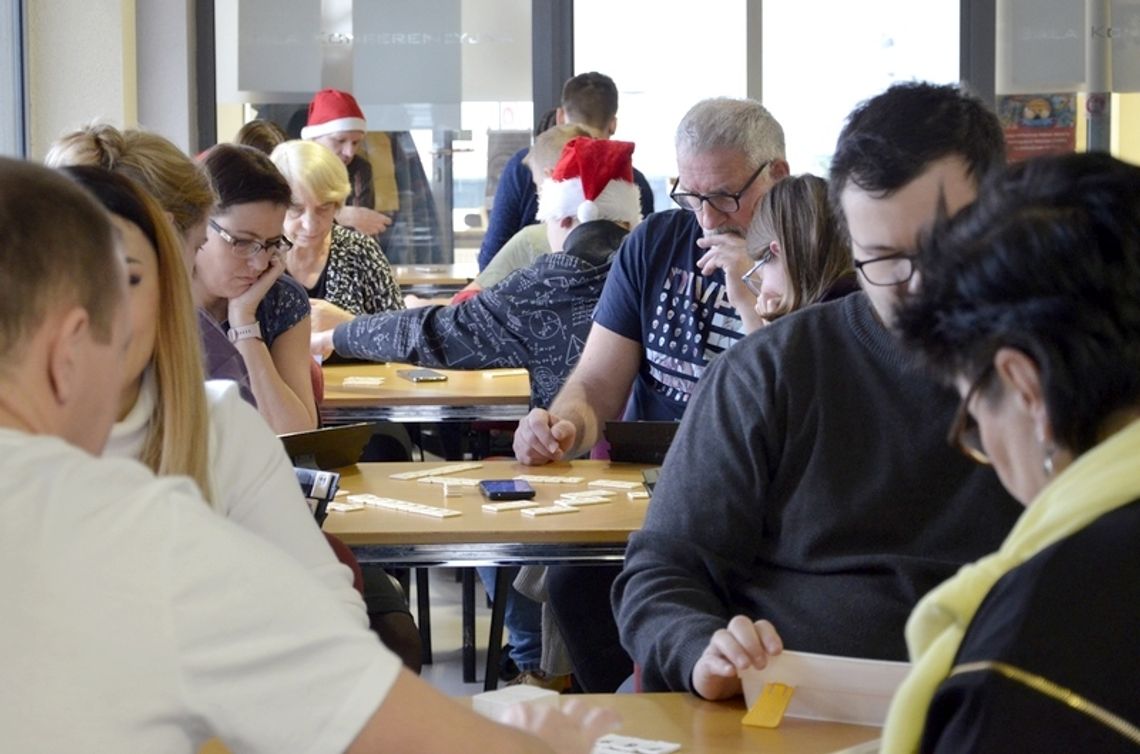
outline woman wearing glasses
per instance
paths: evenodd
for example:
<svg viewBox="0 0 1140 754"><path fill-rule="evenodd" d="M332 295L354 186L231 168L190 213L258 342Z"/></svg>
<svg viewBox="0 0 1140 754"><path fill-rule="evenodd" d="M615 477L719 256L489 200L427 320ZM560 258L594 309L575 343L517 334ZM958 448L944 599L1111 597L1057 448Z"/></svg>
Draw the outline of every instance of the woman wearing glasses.
<svg viewBox="0 0 1140 754"><path fill-rule="evenodd" d="M729 299L741 316L746 332L750 332L787 314L809 305L842 297L858 289L851 261L851 254L828 202L826 181L810 173L778 181L762 199L754 215L746 237L748 252L756 262L740 277L727 276Z"/></svg>
<svg viewBox="0 0 1140 754"><path fill-rule="evenodd" d="M1044 159L1013 167L984 186L977 204L941 226L922 245L916 263L921 280L919 295L901 310L897 321L904 338L958 389L963 401L950 438L977 460L992 463L1004 486L1027 508L998 551L968 567L927 595L911 614L906 633L914 667L894 699L884 736L884 751L1136 751L1140 746L1140 659L1135 644L1140 632L1140 253L1140 169L1099 153Z"/></svg>
<svg viewBox="0 0 1140 754"><path fill-rule="evenodd" d="M192 285L195 299L223 327L246 363L258 409L277 434L313 429L318 426L309 355L309 303L304 289L294 280L285 275L284 253L292 246L283 233L284 218L292 196L291 188L267 156L251 147L222 144L211 149L202 160L218 200L207 223L206 239L195 255Z"/></svg>

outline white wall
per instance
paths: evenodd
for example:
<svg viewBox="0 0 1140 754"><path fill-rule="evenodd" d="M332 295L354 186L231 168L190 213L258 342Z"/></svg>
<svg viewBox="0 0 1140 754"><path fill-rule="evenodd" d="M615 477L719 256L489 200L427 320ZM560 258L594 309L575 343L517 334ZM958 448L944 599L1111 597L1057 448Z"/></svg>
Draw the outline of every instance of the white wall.
<svg viewBox="0 0 1140 754"><path fill-rule="evenodd" d="M119 126L137 125L137 96L135 52L135 0L27 0L28 57L29 147L31 159L41 159L57 137L95 119L105 120Z"/></svg>

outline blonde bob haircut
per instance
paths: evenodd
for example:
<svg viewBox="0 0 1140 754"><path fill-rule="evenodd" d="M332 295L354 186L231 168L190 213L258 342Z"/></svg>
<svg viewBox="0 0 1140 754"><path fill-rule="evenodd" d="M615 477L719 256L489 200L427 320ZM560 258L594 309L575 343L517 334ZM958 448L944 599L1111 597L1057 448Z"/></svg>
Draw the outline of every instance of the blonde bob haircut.
<svg viewBox="0 0 1140 754"><path fill-rule="evenodd" d="M185 265L180 241L160 204L135 182L123 175L89 166L75 166L65 169L66 174L90 192L109 212L135 224L155 247L157 265L159 301L154 352L151 359L157 385L157 394L152 414L147 422L147 434L139 460L158 475L187 475L197 483L205 499L212 504L214 498L209 475L209 411L203 383L203 367L196 311L191 299L189 275Z"/></svg>
<svg viewBox="0 0 1140 754"><path fill-rule="evenodd" d="M273 148L270 158L289 184L296 198L307 198L318 204L334 203L338 208L342 206L350 191L349 177L346 167L330 149L316 142L301 140L289 140Z"/></svg>
<svg viewBox="0 0 1140 754"><path fill-rule="evenodd" d="M95 123L61 137L51 147L44 162L50 167L85 165L99 167L122 174L135 181L151 194L170 215L179 234L185 239L190 230L206 219L215 202L213 190L205 172L174 144L160 135L135 129L121 131L111 125Z"/></svg>

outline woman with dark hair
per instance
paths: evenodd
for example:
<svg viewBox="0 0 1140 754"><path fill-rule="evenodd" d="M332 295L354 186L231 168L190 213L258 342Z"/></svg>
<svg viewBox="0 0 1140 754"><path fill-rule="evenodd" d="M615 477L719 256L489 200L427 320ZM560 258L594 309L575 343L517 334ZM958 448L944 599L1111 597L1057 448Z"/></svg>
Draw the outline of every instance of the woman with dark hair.
<svg viewBox="0 0 1140 754"><path fill-rule="evenodd" d="M976 460L993 465L1003 484L1027 508L999 550L933 590L916 606L905 631L914 667L894 699L884 736L884 752L1034 751L1136 751L1140 746L1140 658L1135 645L1140 632L1140 178L1140 169L1100 153L1040 159L1008 169L987 182L976 205L938 226L922 244L916 261L922 291L899 312L898 325L904 338L957 389L963 400L949 439Z"/></svg>
<svg viewBox="0 0 1140 754"><path fill-rule="evenodd" d="M284 253L292 246L283 233L284 217L293 197L290 187L266 154L250 147L222 144L211 149L202 160L218 200L208 220L206 239L195 255L192 285L195 298L222 327L245 361L258 409L277 434L316 428L317 414L312 384L309 350L310 327L308 298L302 286L285 275Z"/></svg>

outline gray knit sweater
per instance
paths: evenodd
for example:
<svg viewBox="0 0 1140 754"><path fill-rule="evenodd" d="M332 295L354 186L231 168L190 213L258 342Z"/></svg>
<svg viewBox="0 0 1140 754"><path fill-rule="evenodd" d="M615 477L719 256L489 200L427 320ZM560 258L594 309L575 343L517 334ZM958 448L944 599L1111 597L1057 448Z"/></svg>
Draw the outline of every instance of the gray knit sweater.
<svg viewBox="0 0 1140 754"><path fill-rule="evenodd" d="M692 669L712 634L737 613L772 621L788 649L884 659L906 659L903 626L916 600L963 565L997 548L1020 511L989 469L973 465L948 446L946 436L957 397L919 371L876 317L865 295L857 293L835 302L807 308L758 331L719 357L701 380L662 469L643 529L631 537L623 572L614 585L614 605L624 647L641 666L645 690L689 690Z"/></svg>

